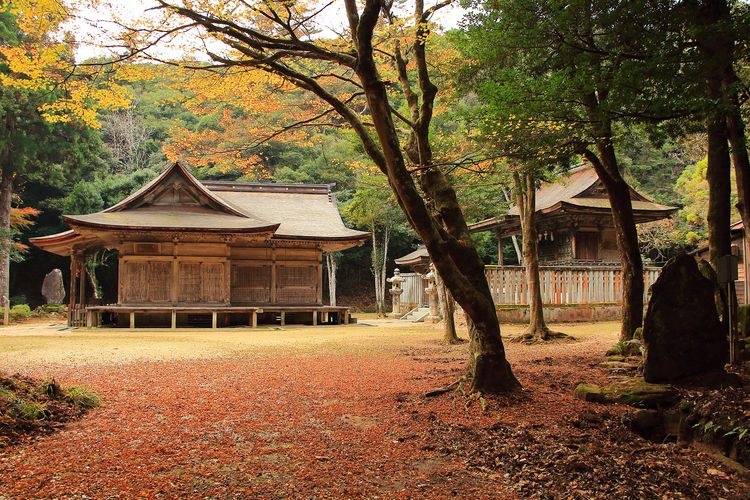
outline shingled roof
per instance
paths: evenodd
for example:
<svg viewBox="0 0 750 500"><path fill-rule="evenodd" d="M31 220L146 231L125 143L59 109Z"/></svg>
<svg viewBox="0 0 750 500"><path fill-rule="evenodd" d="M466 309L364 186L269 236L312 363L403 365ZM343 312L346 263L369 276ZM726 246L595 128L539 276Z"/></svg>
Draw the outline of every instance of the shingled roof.
<svg viewBox="0 0 750 500"><path fill-rule="evenodd" d="M554 216L564 213L606 213L612 210L604 188L593 167L589 165L581 165L569 171L568 174L551 183L544 183L537 189L535 210L538 214ZM633 210L637 223L657 220L668 217L678 209L656 203L630 188ZM502 234L512 234L520 230L519 209L513 204L506 215L477 222L468 226L471 232L494 230Z"/></svg>
<svg viewBox="0 0 750 500"><path fill-rule="evenodd" d="M369 233L349 229L343 223L329 185L221 182L217 181L203 183L196 179L185 165L177 161L164 170L159 176L131 195L109 208L92 214L62 216L72 230L48 236L30 239L32 243L55 253L68 254L73 245L81 245L91 240L91 231L168 231L264 235L270 239L308 239L357 243L368 237Z"/></svg>

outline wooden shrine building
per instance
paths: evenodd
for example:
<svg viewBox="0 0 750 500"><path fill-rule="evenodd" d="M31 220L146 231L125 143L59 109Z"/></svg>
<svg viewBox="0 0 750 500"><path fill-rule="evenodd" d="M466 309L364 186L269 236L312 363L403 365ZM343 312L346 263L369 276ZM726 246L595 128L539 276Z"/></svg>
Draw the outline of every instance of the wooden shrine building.
<svg viewBox="0 0 750 500"><path fill-rule="evenodd" d="M592 166L584 165L571 170L569 174L552 183L543 183L536 191L536 225L540 240L538 246L540 263L544 265L597 264L614 264L620 262L609 200L604 186ZM498 236L498 264L502 266L502 238L521 234L521 223L518 209L514 204L505 216L485 220L470 225L470 232L492 231ZM657 204L630 188L631 198L636 224L668 218L678 208Z"/></svg>
<svg viewBox="0 0 750 500"><path fill-rule="evenodd" d="M32 239L32 243L50 252L71 257L69 325L74 326L97 326L105 322L133 327L138 326L190 326L210 323L212 327L240 324L255 326L260 321L294 320L315 324L322 322L349 322L349 308L323 305L322 252L341 250L362 244L368 233L348 229L343 224L329 185L309 185L198 181L184 165L178 162L165 169L158 177L119 203L102 211L86 215L64 215L70 231ZM85 253L103 248L116 250L119 256L117 303L108 305L92 304L86 295Z"/></svg>

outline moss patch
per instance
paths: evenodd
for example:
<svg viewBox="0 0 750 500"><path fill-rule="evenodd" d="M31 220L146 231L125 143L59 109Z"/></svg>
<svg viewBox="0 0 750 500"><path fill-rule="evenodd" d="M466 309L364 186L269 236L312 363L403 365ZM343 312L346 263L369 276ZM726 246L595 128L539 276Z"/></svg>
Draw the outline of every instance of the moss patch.
<svg viewBox="0 0 750 500"><path fill-rule="evenodd" d="M671 385L663 384L652 384L645 382L641 377L623 378L620 382L603 386L582 383L576 387L574 393L576 398L586 401L606 404L617 403L643 408L654 408L664 406L670 406L676 403L679 397L678 393Z"/></svg>
<svg viewBox="0 0 750 500"><path fill-rule="evenodd" d="M99 397L85 388L76 386L64 391L55 381L40 381L19 375L8 376L0 373L0 447L15 443L23 437L52 431L66 421L79 417L89 409L99 405Z"/></svg>

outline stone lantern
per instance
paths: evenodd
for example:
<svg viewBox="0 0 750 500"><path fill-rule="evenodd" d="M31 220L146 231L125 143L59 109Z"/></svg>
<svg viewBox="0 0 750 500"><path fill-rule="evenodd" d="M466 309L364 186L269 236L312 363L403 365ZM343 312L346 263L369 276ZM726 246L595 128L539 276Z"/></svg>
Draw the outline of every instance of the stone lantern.
<svg viewBox="0 0 750 500"><path fill-rule="evenodd" d="M400 276L400 271L397 267L394 271L394 275L386 280L387 282L391 283L392 287L390 291L392 298L392 317L399 318L401 315L401 306L400 297L403 292L402 284L406 279Z"/></svg>
<svg viewBox="0 0 750 500"><path fill-rule="evenodd" d="M424 319L429 322L437 322L440 320L439 313L439 307L438 294L435 269L433 264L430 264L430 271L423 277L428 281L428 285L424 292L428 295L429 315Z"/></svg>

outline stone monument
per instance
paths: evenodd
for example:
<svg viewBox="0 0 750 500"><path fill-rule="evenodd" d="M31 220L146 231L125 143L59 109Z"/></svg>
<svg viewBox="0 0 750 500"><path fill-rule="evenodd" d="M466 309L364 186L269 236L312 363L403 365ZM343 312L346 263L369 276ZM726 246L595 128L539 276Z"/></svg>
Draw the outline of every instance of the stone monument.
<svg viewBox="0 0 750 500"><path fill-rule="evenodd" d="M727 332L722 327L716 308L713 283L700 273L696 260L691 256L683 254L672 259L664 266L658 279L652 286L652 295L648 305L643 328L644 352L644 377L647 382L654 383L670 382L698 374L722 371L728 358Z"/></svg>
<svg viewBox="0 0 750 500"><path fill-rule="evenodd" d="M45 276L43 282L41 292L44 297L47 304L61 304L64 302L66 293L63 283L63 277L60 269L54 269Z"/></svg>

